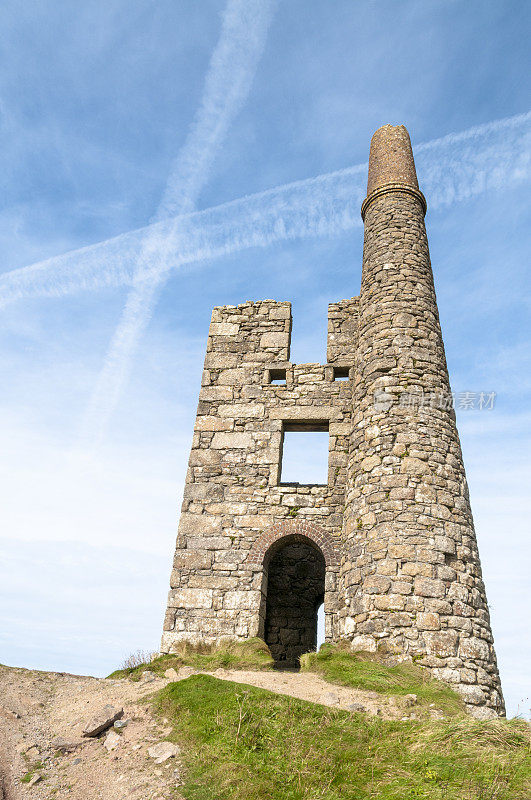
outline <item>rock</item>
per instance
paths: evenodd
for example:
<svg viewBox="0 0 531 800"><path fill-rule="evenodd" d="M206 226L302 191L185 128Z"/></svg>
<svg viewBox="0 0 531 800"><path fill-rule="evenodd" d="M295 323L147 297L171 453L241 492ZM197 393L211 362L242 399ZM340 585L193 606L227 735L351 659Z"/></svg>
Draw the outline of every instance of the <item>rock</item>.
<svg viewBox="0 0 531 800"><path fill-rule="evenodd" d="M29 781L27 785L30 787L35 785L37 783L43 779L43 777L41 773L35 772Z"/></svg>
<svg viewBox="0 0 531 800"><path fill-rule="evenodd" d="M119 734L115 730L111 730L107 735L103 743L103 745L108 752L110 752L117 748L121 742L121 738Z"/></svg>
<svg viewBox="0 0 531 800"><path fill-rule="evenodd" d="M148 755L155 760L155 764L160 764L169 759L176 756L180 753L180 748L176 745L167 741L162 741L148 748Z"/></svg>
<svg viewBox="0 0 531 800"><path fill-rule="evenodd" d="M146 670L142 672L141 677L141 681L146 683L154 681L157 677L156 673L150 670Z"/></svg>
<svg viewBox="0 0 531 800"><path fill-rule="evenodd" d="M118 719L120 720L116 720L113 724L114 729L118 730L122 730L123 729L128 725L130 720L128 719Z"/></svg>
<svg viewBox="0 0 531 800"><path fill-rule="evenodd" d="M463 659L468 659L488 661L490 657L489 645L486 641L473 637L466 639L462 639L459 648L459 656Z"/></svg>
<svg viewBox="0 0 531 800"><path fill-rule="evenodd" d="M319 697L321 702L327 705L334 705L339 704L339 697L335 693L331 692L327 692Z"/></svg>
<svg viewBox="0 0 531 800"><path fill-rule="evenodd" d="M170 680L171 681L175 681L178 679L178 675L177 671L173 668L169 668L164 672L164 676Z"/></svg>
<svg viewBox="0 0 531 800"><path fill-rule="evenodd" d="M72 761L72 765L77 765L82 762L82 760L81 758L77 758Z"/></svg>
<svg viewBox="0 0 531 800"><path fill-rule="evenodd" d="M24 756L30 761L35 761L39 758L40 752L37 745L32 745L24 752Z"/></svg>
<svg viewBox="0 0 531 800"><path fill-rule="evenodd" d="M479 686L459 685L458 690L467 704L482 705L485 703L485 694Z"/></svg>
<svg viewBox="0 0 531 800"><path fill-rule="evenodd" d="M467 706L467 710L469 714L473 717L478 720L484 721L499 718L495 710L489 707L485 706L477 707L479 706Z"/></svg>
<svg viewBox="0 0 531 800"><path fill-rule="evenodd" d="M0 714L9 718L16 719L20 719L21 715L16 711L12 709L5 707L7 706L0 705Z"/></svg>
<svg viewBox="0 0 531 800"><path fill-rule="evenodd" d="M356 713L365 713L368 711L367 707L359 703L353 703L349 705L348 704L347 709L350 711Z"/></svg>
<svg viewBox="0 0 531 800"><path fill-rule="evenodd" d="M406 707L410 707L416 705L418 701L418 696L415 694L408 694L403 696L404 703Z"/></svg>
<svg viewBox="0 0 531 800"><path fill-rule="evenodd" d="M224 670L226 669L220 667L215 670L213 674L217 677L219 678L223 678L227 676L227 670Z"/></svg>
<svg viewBox="0 0 531 800"><path fill-rule="evenodd" d="M58 751L62 753L72 752L83 744L83 741L70 741L59 739L53 742L53 747Z"/></svg>
<svg viewBox="0 0 531 800"><path fill-rule="evenodd" d="M101 712L86 723L82 733L83 737L94 737L108 728L117 720L123 716L123 708L117 709L110 705L105 705Z"/></svg>
<svg viewBox="0 0 531 800"><path fill-rule="evenodd" d="M179 677L184 678L190 677L191 675L195 674L195 670L191 667L187 666L184 666L179 668L179 672L178 673Z"/></svg>

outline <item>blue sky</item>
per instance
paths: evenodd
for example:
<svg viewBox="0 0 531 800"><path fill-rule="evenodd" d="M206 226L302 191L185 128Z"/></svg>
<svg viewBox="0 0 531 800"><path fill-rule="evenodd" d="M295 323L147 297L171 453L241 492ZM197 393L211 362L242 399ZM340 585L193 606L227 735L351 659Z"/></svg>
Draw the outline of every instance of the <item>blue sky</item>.
<svg viewBox="0 0 531 800"><path fill-rule="evenodd" d="M179 267L174 248L167 257L171 269L154 294L153 309L124 359L122 379L107 380L115 365L109 350L131 289L122 275L134 262L126 238L80 254L79 249L107 241L161 218L161 200L170 192L179 193L183 175L197 179L182 208L199 211L281 186L365 164L371 135L381 123L406 124L410 132L416 150L419 179L428 199L427 227L453 390L498 392L495 410L459 412L458 419L505 693L512 715L528 709L528 614L531 379L528 193L531 133L528 44L530 4L465 0L321 2L314 0L249 1L246 17L236 21L250 49L247 63L213 61L227 16L224 2L95 0L78 5L32 0L23 4L6 1L0 10L3 67L0 73L1 198L0 234L0 344L3 378L0 390L1 584L0 662L105 675L131 650L157 648L211 306L269 297L294 303L292 361L324 361L327 302L359 294L363 233L358 214L365 168L250 202L259 228L269 207L276 213L300 191L306 223L286 237L262 234L253 246L233 247L242 227L237 204L188 219L186 229L200 239L204 221L222 221L231 245L222 256L202 255ZM241 79L222 134L205 138L199 112L218 113L206 90L213 68L223 87ZM134 240L162 243L159 228ZM442 138L478 127L477 134L436 143ZM328 217L321 211L335 191L339 199ZM38 272L11 272L51 258ZM11 284L17 287L17 299L1 304ZM86 264L94 279L81 279ZM192 167L181 154L194 153Z"/></svg>

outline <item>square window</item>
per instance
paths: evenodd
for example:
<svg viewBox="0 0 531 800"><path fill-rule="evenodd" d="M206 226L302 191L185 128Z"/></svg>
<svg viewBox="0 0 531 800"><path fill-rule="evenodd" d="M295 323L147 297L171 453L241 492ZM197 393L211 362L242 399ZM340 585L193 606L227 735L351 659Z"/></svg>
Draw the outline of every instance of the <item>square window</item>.
<svg viewBox="0 0 531 800"><path fill-rule="evenodd" d="M273 368L267 370L268 382L271 385L286 385L286 369L277 369Z"/></svg>
<svg viewBox="0 0 531 800"><path fill-rule="evenodd" d="M350 370L350 367L342 366L333 367L333 377L334 381L348 381L350 376L349 374Z"/></svg>
<svg viewBox="0 0 531 800"><path fill-rule="evenodd" d="M280 484L328 485L329 433L329 421L319 422L309 421L305 423L298 423L284 422L281 458Z"/></svg>

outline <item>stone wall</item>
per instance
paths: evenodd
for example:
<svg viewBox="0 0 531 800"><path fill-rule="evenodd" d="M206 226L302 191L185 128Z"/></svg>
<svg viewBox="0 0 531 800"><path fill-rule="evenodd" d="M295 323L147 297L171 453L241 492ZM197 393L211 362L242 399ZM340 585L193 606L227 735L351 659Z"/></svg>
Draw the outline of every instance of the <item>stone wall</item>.
<svg viewBox="0 0 531 800"><path fill-rule="evenodd" d="M289 363L291 320L290 303L268 301L216 308L213 312L181 514L163 638L163 650L168 650L175 641L264 634L266 577L263 565L248 559L254 543L275 524L285 522L285 536L291 535L292 523L310 522L324 536L340 541L350 428L352 394L350 381L336 380L332 365ZM327 485L280 484L280 471L284 429L322 427L329 429L329 464ZM332 639L336 624L337 604L336 567L329 571L325 600L327 636ZM331 307L331 318L336 319L338 303ZM285 384L270 383L284 377ZM342 343L343 353L353 353Z"/></svg>
<svg viewBox="0 0 531 800"><path fill-rule="evenodd" d="M341 366L350 367L354 365L356 357L359 297L356 297L329 305L328 316L327 359L328 363L336 367Z"/></svg>

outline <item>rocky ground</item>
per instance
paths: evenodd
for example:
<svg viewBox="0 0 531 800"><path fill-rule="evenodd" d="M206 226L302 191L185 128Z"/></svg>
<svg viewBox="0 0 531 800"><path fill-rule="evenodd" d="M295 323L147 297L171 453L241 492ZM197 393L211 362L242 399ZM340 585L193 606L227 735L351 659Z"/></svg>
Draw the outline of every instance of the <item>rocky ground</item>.
<svg viewBox="0 0 531 800"><path fill-rule="evenodd" d="M153 800L180 799L179 754L172 752L172 746L161 744L172 730L167 721L154 715L144 699L172 680L183 680L194 671L187 667L168 671L164 678L145 671L142 681L103 679L59 673L49 673L0 666L0 800L21 800L25 798L84 800ZM415 696L388 699L379 694L331 685L316 675L296 673L217 670L214 674L219 678L248 684L324 705L391 718L415 717ZM120 719L95 736L87 738L83 733L91 719L107 714L110 722L116 711Z"/></svg>
<svg viewBox="0 0 531 800"><path fill-rule="evenodd" d="M179 797L179 793L170 791L179 784L178 763L173 756L160 764L147 751L167 736L171 729L151 713L149 705L141 700L165 683L156 679L136 683L126 680L113 680L1 667L0 672L0 710L2 729L1 761L4 774L3 800L18 800L22 798L70 798L74 800L116 800ZM94 738L86 738L81 734L87 722L102 711L107 704L123 712L122 720L127 720L127 725L118 731L111 727ZM22 777L32 775L28 783L21 782Z"/></svg>

